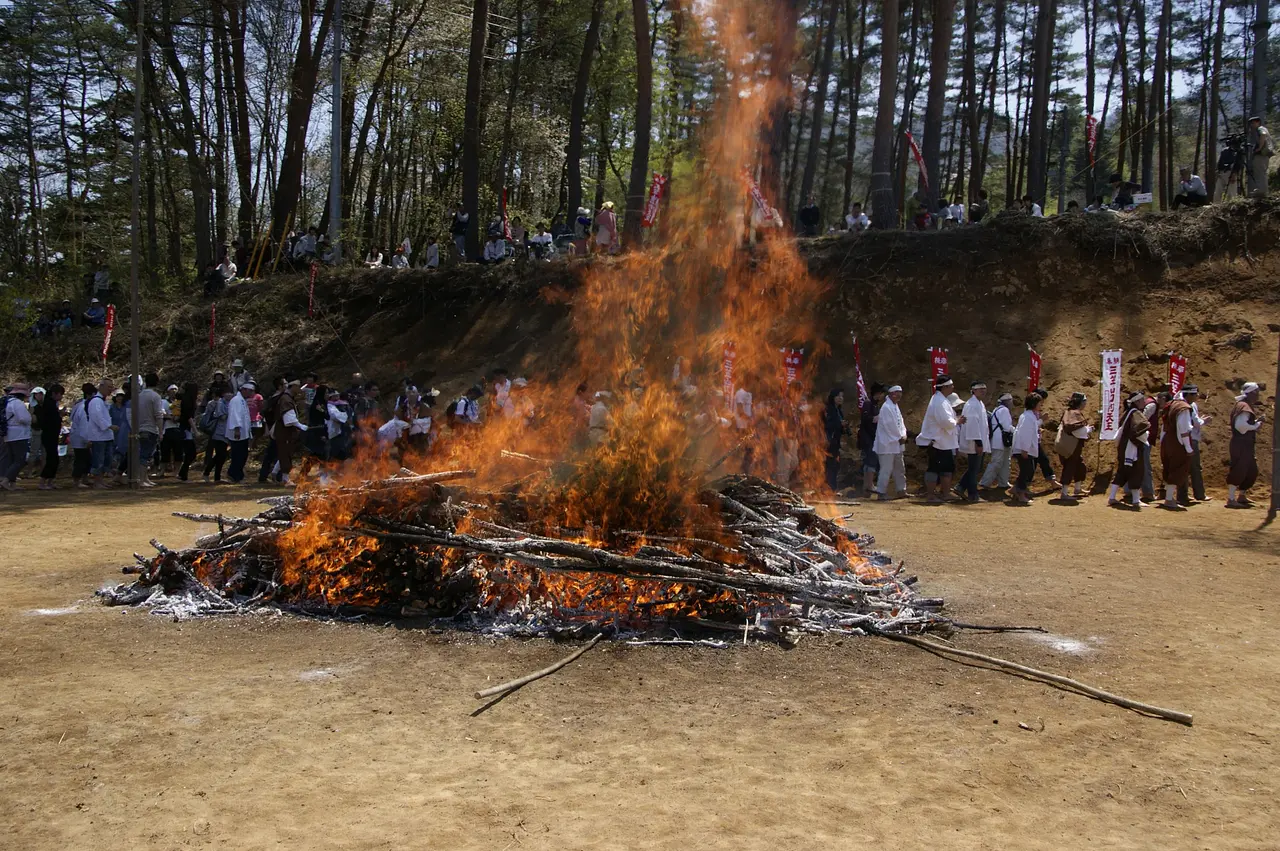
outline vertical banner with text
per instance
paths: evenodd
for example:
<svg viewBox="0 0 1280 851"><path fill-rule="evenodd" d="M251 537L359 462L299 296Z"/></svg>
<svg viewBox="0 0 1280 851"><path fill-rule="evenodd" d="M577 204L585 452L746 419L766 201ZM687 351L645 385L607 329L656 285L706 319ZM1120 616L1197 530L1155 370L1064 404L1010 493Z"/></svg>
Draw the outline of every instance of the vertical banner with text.
<svg viewBox="0 0 1280 851"><path fill-rule="evenodd" d="M782 356L782 372L781 376L784 390L794 381L796 381L803 365L804 349L782 348L780 352Z"/></svg>
<svg viewBox="0 0 1280 851"><path fill-rule="evenodd" d="M642 215L642 227L650 228L657 222L663 191L667 181L666 177L654 171L647 201Z"/></svg>
<svg viewBox="0 0 1280 851"><path fill-rule="evenodd" d="M215 341L216 312L216 302L210 304L211 305L209 331L209 337L208 341L209 345L209 349L212 353L214 349Z"/></svg>
<svg viewBox="0 0 1280 851"><path fill-rule="evenodd" d="M859 409L864 409L871 400L869 394L862 370L860 352L860 348L856 334L853 334L853 342Z"/></svg>
<svg viewBox="0 0 1280 851"><path fill-rule="evenodd" d="M936 391L936 382L939 376L944 375L948 373L948 349L937 347L930 347L928 350L931 363L931 385Z"/></svg>
<svg viewBox="0 0 1280 851"><path fill-rule="evenodd" d="M1122 350L1110 350L1102 352L1101 395L1102 407L1099 440L1115 440L1119 433L1122 413L1121 386L1122 360Z"/></svg>
<svg viewBox="0 0 1280 851"><path fill-rule="evenodd" d="M1184 385L1185 381L1188 363L1186 357L1171 351L1169 364L1168 381L1170 393L1175 394L1179 393Z"/></svg>
<svg viewBox="0 0 1280 851"><path fill-rule="evenodd" d="M1028 386L1027 390L1028 395L1040 386L1041 372L1042 363L1040 354L1037 352L1028 344L1029 359L1028 376Z"/></svg>
<svg viewBox="0 0 1280 851"><path fill-rule="evenodd" d="M722 373L723 379L723 389L726 404L731 408L733 403L734 385L734 368L736 357L736 350L734 342L730 341L724 344Z"/></svg>
<svg viewBox="0 0 1280 851"><path fill-rule="evenodd" d="M104 329L104 341L102 349L102 359L105 366L114 330L116 318L116 312L113 304L109 304L107 308Z"/></svg>
<svg viewBox="0 0 1280 851"><path fill-rule="evenodd" d="M314 317L315 292L315 287L318 275L319 264L313 261L310 265L308 304L308 309L307 313L309 319Z"/></svg>

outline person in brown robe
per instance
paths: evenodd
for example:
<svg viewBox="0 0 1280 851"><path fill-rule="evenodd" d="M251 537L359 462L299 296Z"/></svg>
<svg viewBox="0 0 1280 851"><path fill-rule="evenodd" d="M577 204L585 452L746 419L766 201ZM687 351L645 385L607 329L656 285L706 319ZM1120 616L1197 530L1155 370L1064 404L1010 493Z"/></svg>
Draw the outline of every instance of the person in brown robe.
<svg viewBox="0 0 1280 851"><path fill-rule="evenodd" d="M1075 446L1072 452L1066 455L1059 454L1062 467L1061 482L1061 500L1078 499L1082 496L1082 484L1086 481L1087 471L1083 456L1084 449L1092 429L1084 409L1088 398L1082 393L1072 393L1061 423L1061 434L1064 439L1068 436L1074 439ZM1068 487L1073 487L1073 494L1069 498Z"/></svg>
<svg viewBox="0 0 1280 851"><path fill-rule="evenodd" d="M1130 507L1121 499L1117 499L1117 491L1122 488L1131 496L1131 510L1141 509L1141 489L1144 471L1142 447L1146 445L1150 425L1142 411L1146 396L1141 393L1135 393L1128 398L1117 441L1116 472L1111 484L1108 495L1108 506L1123 508Z"/></svg>
<svg viewBox="0 0 1280 851"><path fill-rule="evenodd" d="M292 456L297 440L298 430L291 425L285 425L284 420L287 412L293 411L296 420L296 408L295 395L301 386L299 380L295 379L288 383L284 391L276 402L273 421L272 436L275 442L279 469L278 481L287 482L292 463Z"/></svg>
<svg viewBox="0 0 1280 851"><path fill-rule="evenodd" d="M1256 483L1259 471L1256 456L1256 434L1264 419L1257 411L1261 388L1256 383L1248 382L1242 388L1242 394L1237 397L1230 419L1231 435L1229 447L1228 496L1226 508L1246 508L1254 505L1244 493Z"/></svg>
<svg viewBox="0 0 1280 851"><path fill-rule="evenodd" d="M1180 395L1171 399L1163 409L1163 426L1160 447L1165 498L1159 506L1171 510L1186 510L1177 503L1176 495L1179 488L1185 489L1190 475L1192 454L1191 433L1191 406Z"/></svg>

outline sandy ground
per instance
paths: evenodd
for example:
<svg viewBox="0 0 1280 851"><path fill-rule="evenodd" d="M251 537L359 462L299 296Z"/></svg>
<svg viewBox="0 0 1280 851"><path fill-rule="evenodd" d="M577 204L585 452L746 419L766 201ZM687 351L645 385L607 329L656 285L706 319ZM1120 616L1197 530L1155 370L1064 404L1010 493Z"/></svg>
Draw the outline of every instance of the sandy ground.
<svg viewBox="0 0 1280 851"><path fill-rule="evenodd" d="M1078 507L869 505L857 510L856 524L921 575L925 592L947 596L953 616L970 621L1042 624L1059 637L1050 642L1019 635L962 635L959 644L1047 667L1131 696L1196 713L1192 730L877 639L806 640L794 651L759 645L722 651L601 646L561 673L526 688L475 718L472 690L542 666L567 650L546 642L498 642L379 626L344 625L273 616L177 623L142 612L102 609L89 596L153 536L183 545L200 529L168 516L170 510L248 511L255 491L165 486L143 495L27 492L0 500L0 636L0 849L276 848L341 849L852 848L1060 849L1064 848L1217 849L1276 848L1280 679L1276 612L1280 530L1256 531L1262 512L1230 512L1216 502L1180 515L1109 512L1097 496Z"/></svg>

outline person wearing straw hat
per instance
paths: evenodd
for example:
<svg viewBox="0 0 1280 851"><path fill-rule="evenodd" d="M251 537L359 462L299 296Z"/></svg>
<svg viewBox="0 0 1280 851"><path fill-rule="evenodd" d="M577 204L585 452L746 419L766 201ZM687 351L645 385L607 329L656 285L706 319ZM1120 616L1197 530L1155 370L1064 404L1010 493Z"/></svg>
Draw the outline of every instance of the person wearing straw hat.
<svg viewBox="0 0 1280 851"><path fill-rule="evenodd" d="M1257 432L1265 418L1256 411L1260 398L1260 386L1253 382L1247 382L1241 388L1242 392L1236 399L1231 416L1232 429L1229 450L1230 467L1227 477L1228 495L1227 508L1251 508L1254 503L1247 498L1246 493L1255 483L1259 473L1256 457L1256 442Z"/></svg>
<svg viewBox="0 0 1280 851"><path fill-rule="evenodd" d="M7 490L14 490L16 480L26 463L31 437L32 415L27 403L28 385L18 382L12 386L4 398L4 405L0 415L3 419L4 431L3 439L4 443L3 467L0 471L0 488Z"/></svg>
<svg viewBox="0 0 1280 851"><path fill-rule="evenodd" d="M1087 476L1087 469L1083 457L1083 451L1093 428L1084 409L1088 398L1082 393L1076 392L1070 397L1057 434L1055 445L1062 466L1060 500L1068 503L1083 497L1082 488Z"/></svg>
<svg viewBox="0 0 1280 851"><path fill-rule="evenodd" d="M1143 456L1142 447L1148 444L1150 425L1142 411L1147 398L1143 392L1136 392L1129 396L1125 404L1126 409L1120 424L1117 448L1116 471L1108 492L1108 507L1138 510L1142 509ZM1131 499L1131 503L1126 504L1119 492L1122 488Z"/></svg>
<svg viewBox="0 0 1280 851"><path fill-rule="evenodd" d="M983 459L986 453L991 452L987 413L984 401L988 389L984 382L976 381L971 384L971 396L964 404L961 414L963 422L960 429L961 450L967 455L967 464L966 471L957 489L965 499L972 503L980 501L978 491Z"/></svg>
<svg viewBox="0 0 1280 851"><path fill-rule="evenodd" d="M1157 505L1168 510L1181 511L1186 509L1177 502L1177 494L1180 489L1185 491L1191 470L1191 459L1194 449L1191 439L1192 427L1191 407L1180 392L1170 400L1163 413L1164 421L1160 448L1165 499Z"/></svg>
<svg viewBox="0 0 1280 851"><path fill-rule="evenodd" d="M947 499L955 469L955 454L959 447L959 428L966 420L956 412L960 400L953 392L954 382L948 375L939 375L935 382L935 391L928 405L916 443L926 448L928 457L924 491L926 499L932 503L941 503Z"/></svg>
<svg viewBox="0 0 1280 851"><path fill-rule="evenodd" d="M1002 490L1007 490L1010 486L1010 472L1012 456L1012 445L1015 428L1012 418L1013 395L1006 392L999 397L997 404L990 414L987 421L988 440L991 456L979 484L979 488L990 488L997 487Z"/></svg>

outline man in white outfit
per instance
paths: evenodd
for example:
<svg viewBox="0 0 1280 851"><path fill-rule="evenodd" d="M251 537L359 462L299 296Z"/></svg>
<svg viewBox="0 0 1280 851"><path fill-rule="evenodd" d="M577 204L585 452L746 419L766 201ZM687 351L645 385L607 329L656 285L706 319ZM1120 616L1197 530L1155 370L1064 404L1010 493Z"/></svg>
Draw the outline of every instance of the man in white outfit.
<svg viewBox="0 0 1280 851"><path fill-rule="evenodd" d="M962 496L972 503L979 502L978 490L980 473L984 456L990 449L987 425L988 420L984 400L987 393L987 388L984 382L972 382L971 387L971 396L965 403L962 410L963 423L960 427L960 438L961 450L967 455L967 468L958 488Z"/></svg>
<svg viewBox="0 0 1280 851"><path fill-rule="evenodd" d="M980 488L997 487L1006 491L1010 485L1010 473L1012 453L1012 438L1015 431L1011 413L1014 399L1011 393L1005 393L1000 396L997 405L988 417L989 450L991 455L979 485Z"/></svg>
<svg viewBox="0 0 1280 851"><path fill-rule="evenodd" d="M880 409L873 449L879 460L879 472L876 489L879 500L886 501L906 493L906 483L903 453L907 438L905 423L899 407L903 392L900 385L888 387L886 399ZM887 490L891 476L895 485L893 495Z"/></svg>
<svg viewBox="0 0 1280 851"><path fill-rule="evenodd" d="M928 501L936 503L945 501L950 488L955 468L955 455L960 446L959 428L966 421L963 415L958 416L950 396L955 384L949 376L940 375L935 382L935 391L927 409L919 435L916 440L917 444L927 448L928 460L925 483L925 496ZM936 477L936 484L932 479Z"/></svg>

